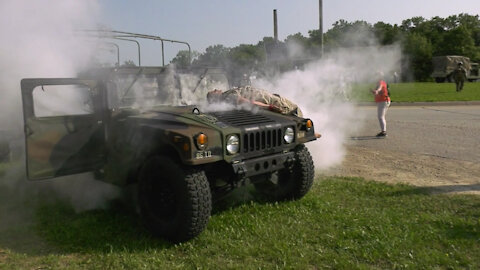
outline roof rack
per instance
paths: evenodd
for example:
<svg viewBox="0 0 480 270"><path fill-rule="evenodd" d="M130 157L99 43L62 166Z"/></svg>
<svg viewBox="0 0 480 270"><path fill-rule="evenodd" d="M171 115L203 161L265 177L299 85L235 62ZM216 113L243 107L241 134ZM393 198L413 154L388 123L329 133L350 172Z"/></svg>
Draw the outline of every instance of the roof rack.
<svg viewBox="0 0 480 270"><path fill-rule="evenodd" d="M97 38L105 38L119 40L134 42L137 44L138 52L138 65L141 66L141 51L140 44L137 39L147 39L159 41L161 42L162 58L162 66L165 66L164 47L164 42L167 42L185 44L188 48L189 53L188 58L189 64L191 61L191 47L189 43L182 41L167 39L157 36L142 34L127 32L113 30L95 29L97 30L89 29L80 31L88 33ZM116 46L117 50L117 60L119 63L119 46L114 43L108 43Z"/></svg>

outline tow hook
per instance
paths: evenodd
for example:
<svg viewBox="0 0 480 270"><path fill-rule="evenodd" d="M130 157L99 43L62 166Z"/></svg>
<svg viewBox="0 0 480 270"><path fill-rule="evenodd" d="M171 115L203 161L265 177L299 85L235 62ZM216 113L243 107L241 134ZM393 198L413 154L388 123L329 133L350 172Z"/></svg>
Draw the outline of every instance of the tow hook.
<svg viewBox="0 0 480 270"><path fill-rule="evenodd" d="M289 169L293 168L294 162L295 162L295 158L293 157L287 157L286 161L285 162L285 167L289 168Z"/></svg>

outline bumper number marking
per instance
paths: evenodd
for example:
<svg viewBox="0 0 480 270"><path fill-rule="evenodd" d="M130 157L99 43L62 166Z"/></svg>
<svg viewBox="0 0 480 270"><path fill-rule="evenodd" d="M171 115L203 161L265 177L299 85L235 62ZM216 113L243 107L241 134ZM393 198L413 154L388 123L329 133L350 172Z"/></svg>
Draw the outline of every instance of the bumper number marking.
<svg viewBox="0 0 480 270"><path fill-rule="evenodd" d="M196 153L196 159L200 159L213 157L212 156L212 155L211 151L200 151Z"/></svg>

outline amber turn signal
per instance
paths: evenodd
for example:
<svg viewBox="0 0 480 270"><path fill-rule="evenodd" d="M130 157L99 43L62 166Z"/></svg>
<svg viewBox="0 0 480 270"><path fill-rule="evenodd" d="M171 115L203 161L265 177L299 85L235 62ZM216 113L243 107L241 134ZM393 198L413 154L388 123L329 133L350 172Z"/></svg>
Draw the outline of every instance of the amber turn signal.
<svg viewBox="0 0 480 270"><path fill-rule="evenodd" d="M310 119L306 121L306 125L307 131L311 129L313 127L313 123Z"/></svg>
<svg viewBox="0 0 480 270"><path fill-rule="evenodd" d="M206 146L208 142L208 139L206 135L202 133L201 133L197 135L196 139L197 147L200 149L204 149Z"/></svg>

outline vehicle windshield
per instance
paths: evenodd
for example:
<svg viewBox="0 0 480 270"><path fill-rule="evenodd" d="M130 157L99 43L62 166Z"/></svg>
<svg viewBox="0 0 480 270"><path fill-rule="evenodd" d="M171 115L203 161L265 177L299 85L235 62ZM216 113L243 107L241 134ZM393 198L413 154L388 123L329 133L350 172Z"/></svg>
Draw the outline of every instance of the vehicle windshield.
<svg viewBox="0 0 480 270"><path fill-rule="evenodd" d="M140 108L151 107L160 105L179 106L193 105L206 101L206 96L209 90L220 89L224 90L228 89L228 80L225 74L220 72L215 72L199 74L195 73L176 73L171 70L166 72L154 73L120 74L116 74L114 78L110 83L108 87L109 91L109 107L127 107Z"/></svg>

